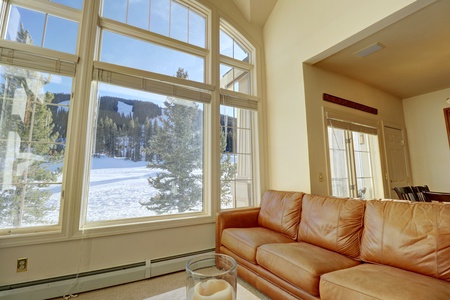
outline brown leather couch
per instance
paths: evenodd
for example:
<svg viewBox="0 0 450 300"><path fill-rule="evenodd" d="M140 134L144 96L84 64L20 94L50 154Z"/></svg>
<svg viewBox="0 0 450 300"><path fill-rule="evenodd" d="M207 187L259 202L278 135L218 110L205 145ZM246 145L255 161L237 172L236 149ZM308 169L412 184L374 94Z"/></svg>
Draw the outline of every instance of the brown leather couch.
<svg viewBox="0 0 450 300"><path fill-rule="evenodd" d="M450 300L450 204L383 200L365 200L329 197L302 193L270 190L264 193L260 207L235 209L221 212L216 216L216 252L226 254L235 258L238 264L238 273L241 278L273 299L387 299L392 300L419 299Z"/></svg>

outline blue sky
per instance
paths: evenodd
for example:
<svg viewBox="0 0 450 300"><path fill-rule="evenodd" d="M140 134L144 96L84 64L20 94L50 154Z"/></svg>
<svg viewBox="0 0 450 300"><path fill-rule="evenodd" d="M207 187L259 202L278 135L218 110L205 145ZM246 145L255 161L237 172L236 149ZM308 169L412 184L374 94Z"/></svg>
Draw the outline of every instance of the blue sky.
<svg viewBox="0 0 450 300"><path fill-rule="evenodd" d="M202 16L186 7L175 2L172 3L172 11L167 10L171 0L104 0L104 9L102 13L104 17L145 29L201 47L206 47L206 19ZM116 64L171 76L175 76L179 66L188 72L190 80L201 82L205 82L205 62L203 58L183 52L121 35L108 31L103 31L101 42L101 50L99 60ZM13 5L10 16L6 39L15 40L21 24L28 30L33 40L34 45L59 51L76 54L77 41L79 26L77 22L18 7ZM242 60L248 55L230 36L222 32L220 36L221 54ZM56 93L71 93L72 78L53 74L51 83L46 85L43 89ZM55 2L81 9L83 0L52 0ZM101 93L109 92L115 96L125 97L123 89L109 85ZM126 94L135 99L148 100L149 94L131 90L127 90ZM227 71L221 68L222 73Z"/></svg>

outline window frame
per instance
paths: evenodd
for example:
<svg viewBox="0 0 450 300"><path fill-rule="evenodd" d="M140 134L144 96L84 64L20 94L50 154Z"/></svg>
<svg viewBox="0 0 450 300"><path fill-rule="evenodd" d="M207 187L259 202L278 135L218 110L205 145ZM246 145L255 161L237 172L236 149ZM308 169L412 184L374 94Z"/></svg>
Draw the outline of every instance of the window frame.
<svg viewBox="0 0 450 300"><path fill-rule="evenodd" d="M330 152L329 136L328 132L329 124L329 120L335 120L338 122L359 124L367 128L367 133L375 131L379 149L373 149L370 151L376 153L380 156L377 160L380 162L379 168L376 172L379 177L383 168L382 164L381 149L382 145L381 138L381 125L378 120L371 118L363 118L353 114L343 113L343 112L327 108L323 108L324 139L325 153L326 157L327 177L328 178L327 182L328 194L332 196L332 178ZM377 190L378 194L384 190L382 178L375 178L375 174L372 179L374 182L374 191ZM351 144L352 151L350 159L347 159L346 164L352 165L348 167L349 173L353 173L350 167L354 168L354 157L353 142ZM357 197L357 191L349 190L350 194L353 195L349 197ZM350 179L350 177L356 176L356 170L354 174L348 174L350 180L354 180L356 185L357 178ZM376 186L376 182L382 185L381 187ZM345 131L355 132L350 129ZM373 161L374 157L370 160ZM371 173L374 173L373 169ZM347 155L349 155L346 150Z"/></svg>
<svg viewBox="0 0 450 300"><path fill-rule="evenodd" d="M0 39L0 47L6 47L26 53L32 57L49 57L63 62L70 69L74 64L76 69L72 90L71 113L69 117L67 151L64 163L65 167L63 178L61 214L61 226L55 230L51 228L31 228L19 229L16 235L1 235L2 247L6 247L122 234L201 224L210 224L214 222L216 212L220 210L220 202L207 199L217 199L220 192L220 177L214 164L219 162L218 152L220 139L217 135L220 129L219 122L220 116L219 109L221 98L226 99L241 108L250 108L257 112L252 121L253 125L252 142L254 151L253 160L253 205L259 205L260 189L260 134L258 130L261 120L258 115L261 109L260 100L257 82L262 76L255 71L259 60L259 49L250 44L244 37L245 32L239 32L225 21L223 16L213 7L199 2L188 0L181 2L197 9L208 16L206 22L206 47L202 48L111 20L99 16L102 1L96 0L85 1L82 11L44 0L10 0L9 4L20 5L26 8L39 7L39 11L50 9L47 13L74 19L79 22L77 50L74 55ZM181 89L193 98L199 97L209 104L204 106L204 172L205 182L203 198L204 204L204 212L192 213L186 216L170 218L166 215L149 218L132 218L129 223L122 220L104 221L86 226L80 223L86 203L86 183L89 184L90 152L92 145L95 107L90 99L95 96L99 70L147 80L149 85L163 82L163 88L184 85L186 89ZM191 81L186 82L174 77L105 63L98 61L100 51L98 45L100 38L98 26L116 32L128 32L143 40L173 47L182 51L204 57L205 65L204 83ZM220 89L218 83L220 62L226 62L231 65L248 70L250 74L251 95ZM242 44L253 50L248 54L252 55L251 64L220 55L219 50L218 37L221 26L226 26ZM2 2L2 18L6 18L6 2ZM217 36L212 36L212 32L217 32Z"/></svg>

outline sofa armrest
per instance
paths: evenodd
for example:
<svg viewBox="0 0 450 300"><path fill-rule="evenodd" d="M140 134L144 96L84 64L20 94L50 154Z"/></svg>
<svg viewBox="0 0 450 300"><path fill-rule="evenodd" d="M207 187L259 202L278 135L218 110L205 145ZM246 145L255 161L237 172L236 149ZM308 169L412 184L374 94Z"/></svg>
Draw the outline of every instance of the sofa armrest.
<svg viewBox="0 0 450 300"><path fill-rule="evenodd" d="M218 254L220 249L221 243L221 235L223 230L227 228L243 228L258 227L258 218L260 207L249 207L247 208L242 208L232 209L220 212L216 214L216 251Z"/></svg>

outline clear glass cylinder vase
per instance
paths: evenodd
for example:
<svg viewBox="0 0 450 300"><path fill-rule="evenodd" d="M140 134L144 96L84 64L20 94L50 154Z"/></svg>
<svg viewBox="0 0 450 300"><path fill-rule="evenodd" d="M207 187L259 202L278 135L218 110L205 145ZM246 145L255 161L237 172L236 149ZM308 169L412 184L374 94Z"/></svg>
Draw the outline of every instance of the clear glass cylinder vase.
<svg viewBox="0 0 450 300"><path fill-rule="evenodd" d="M236 300L237 282L237 265L235 259L227 255L221 254L204 254L191 258L186 264L186 300Z"/></svg>

